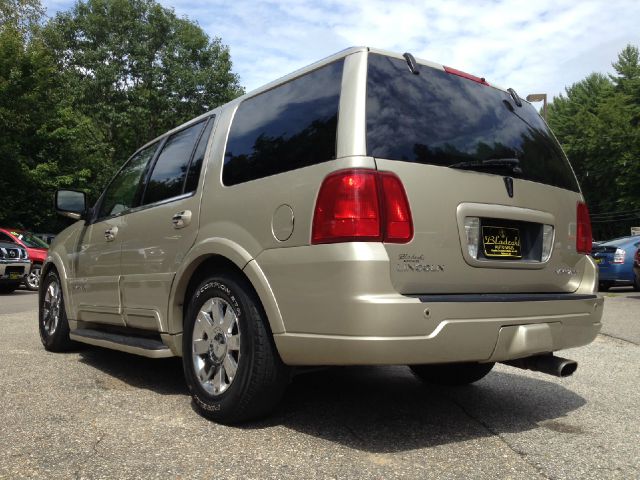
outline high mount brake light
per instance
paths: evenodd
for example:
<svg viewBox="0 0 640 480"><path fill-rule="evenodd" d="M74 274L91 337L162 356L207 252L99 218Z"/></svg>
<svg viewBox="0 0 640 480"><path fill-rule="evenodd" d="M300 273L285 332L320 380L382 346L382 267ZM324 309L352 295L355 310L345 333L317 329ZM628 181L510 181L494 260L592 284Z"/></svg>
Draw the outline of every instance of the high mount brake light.
<svg viewBox="0 0 640 480"><path fill-rule="evenodd" d="M450 74L456 75L473 81L484 85L489 86L490 84L486 81L484 77L479 77L450 67L444 66L444 71Z"/></svg>
<svg viewBox="0 0 640 480"><path fill-rule="evenodd" d="M410 209L404 188L399 178L392 173L365 169L352 169L335 172L325 178L320 188L313 217L312 244L358 241L381 241L391 243L407 243L413 238L413 227Z"/></svg>
<svg viewBox="0 0 640 480"><path fill-rule="evenodd" d="M576 251L579 253L590 254L592 249L592 229L587 205L583 202L577 202L577 218L576 241Z"/></svg>

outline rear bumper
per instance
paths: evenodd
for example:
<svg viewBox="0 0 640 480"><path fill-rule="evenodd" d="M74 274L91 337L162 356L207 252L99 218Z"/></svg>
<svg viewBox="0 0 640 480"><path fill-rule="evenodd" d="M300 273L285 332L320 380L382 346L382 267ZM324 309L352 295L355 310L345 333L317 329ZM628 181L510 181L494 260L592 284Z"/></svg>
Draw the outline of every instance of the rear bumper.
<svg viewBox="0 0 640 480"><path fill-rule="evenodd" d="M601 329L603 298L595 295L595 268L585 278L575 294L428 295L410 296L397 294L390 282L388 258L382 244L350 244L301 247L265 251L256 259L265 273L278 304L286 331L274 335L275 343L284 362L291 365L347 365L412 364L474 361L483 362L509 360L589 344Z"/></svg>
<svg viewBox="0 0 640 480"><path fill-rule="evenodd" d="M351 336L286 333L273 336L284 363L295 365L357 365L438 363L472 361L484 362L508 360L585 345L593 341L600 330L603 304L603 297L595 297L587 300L555 301L548 302L470 303L464 305L470 309L464 314L460 304L434 304L429 314L438 318L436 326L429 334L409 336ZM403 321L395 313L392 302L379 306L379 314L386 315L393 322ZM414 315L425 317L425 305L416 305ZM499 312L506 316L498 317L493 314Z"/></svg>

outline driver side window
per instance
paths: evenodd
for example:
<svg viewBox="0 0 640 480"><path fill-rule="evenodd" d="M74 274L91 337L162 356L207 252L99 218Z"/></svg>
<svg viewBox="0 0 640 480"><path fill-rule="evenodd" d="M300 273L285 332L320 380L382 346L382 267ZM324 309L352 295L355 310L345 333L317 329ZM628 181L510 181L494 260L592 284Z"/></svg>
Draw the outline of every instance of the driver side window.
<svg viewBox="0 0 640 480"><path fill-rule="evenodd" d="M135 206L136 198L139 194L141 180L145 175L149 163L158 147L158 142L140 151L129 160L112 181L107 188L104 194L102 202L99 209L98 218L106 217L116 215Z"/></svg>

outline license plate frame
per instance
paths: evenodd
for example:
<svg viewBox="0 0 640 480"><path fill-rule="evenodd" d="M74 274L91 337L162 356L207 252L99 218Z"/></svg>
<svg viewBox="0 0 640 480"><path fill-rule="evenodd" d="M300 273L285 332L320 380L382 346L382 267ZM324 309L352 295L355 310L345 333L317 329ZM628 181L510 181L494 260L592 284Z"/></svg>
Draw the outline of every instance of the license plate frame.
<svg viewBox="0 0 640 480"><path fill-rule="evenodd" d="M502 260L522 260L522 244L521 240L520 229L516 227L511 227L488 225L482 225L482 243L483 253L486 258Z"/></svg>

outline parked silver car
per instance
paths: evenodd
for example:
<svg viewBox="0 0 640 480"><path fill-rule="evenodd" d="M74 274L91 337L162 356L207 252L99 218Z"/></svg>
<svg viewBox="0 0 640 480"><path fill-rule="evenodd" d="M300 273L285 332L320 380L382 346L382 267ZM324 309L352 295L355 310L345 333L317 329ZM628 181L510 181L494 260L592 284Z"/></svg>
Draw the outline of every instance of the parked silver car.
<svg viewBox="0 0 640 480"><path fill-rule="evenodd" d="M562 376L573 373L576 363L551 355L556 351L590 343L600 331L603 299L596 295L597 270L590 256L591 230L588 211L574 174L556 139L533 107L512 91L489 85L486 80L411 56L357 47L339 53L245 95L148 142L125 163L92 209L87 208L82 192L60 191L55 199L58 211L79 221L56 237L44 266L40 296L40 333L47 350L64 350L76 341L153 357L182 356L186 381L201 414L220 422L238 422L266 414L278 403L288 382L292 366L406 364L424 381L453 384L471 383L484 377L498 361Z"/></svg>

